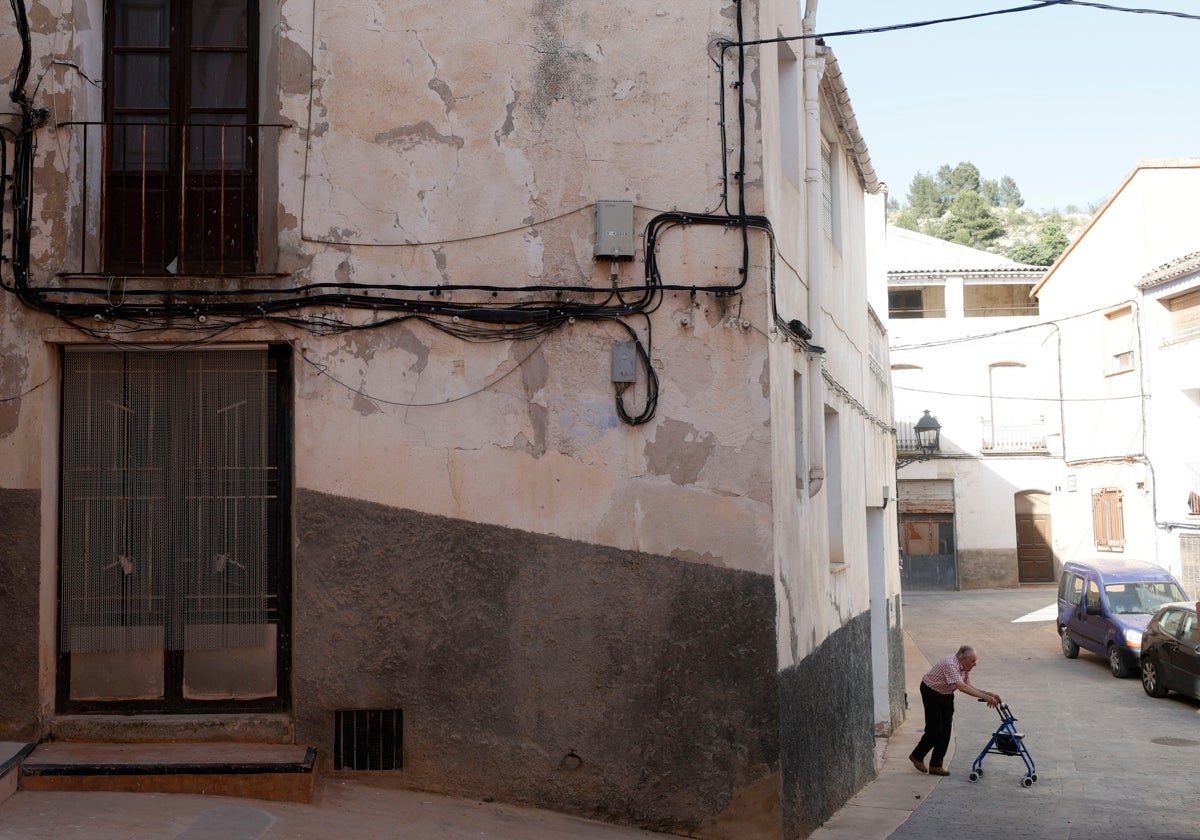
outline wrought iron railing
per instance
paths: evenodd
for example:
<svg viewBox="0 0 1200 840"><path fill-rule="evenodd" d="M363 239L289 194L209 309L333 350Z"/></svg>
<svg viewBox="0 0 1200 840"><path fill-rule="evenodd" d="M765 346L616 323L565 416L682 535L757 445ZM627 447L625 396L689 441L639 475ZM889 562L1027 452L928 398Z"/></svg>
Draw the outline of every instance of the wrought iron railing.
<svg viewBox="0 0 1200 840"><path fill-rule="evenodd" d="M1048 450L1044 422L1041 417L1021 423L1012 423L998 424L986 419L981 419L982 427L981 452L1042 452Z"/></svg>
<svg viewBox="0 0 1200 840"><path fill-rule="evenodd" d="M132 122L63 122L58 129L73 132L69 147L79 155L81 166L71 172L78 181L74 234L79 260L67 273L146 275L195 274L203 275L252 273L258 270L263 245L260 218L266 171L261 158L265 143L275 141L282 124Z"/></svg>
<svg viewBox="0 0 1200 840"><path fill-rule="evenodd" d="M896 446L897 452L906 453L922 452L914 427L920 418L912 416L897 418L895 422L896 434Z"/></svg>

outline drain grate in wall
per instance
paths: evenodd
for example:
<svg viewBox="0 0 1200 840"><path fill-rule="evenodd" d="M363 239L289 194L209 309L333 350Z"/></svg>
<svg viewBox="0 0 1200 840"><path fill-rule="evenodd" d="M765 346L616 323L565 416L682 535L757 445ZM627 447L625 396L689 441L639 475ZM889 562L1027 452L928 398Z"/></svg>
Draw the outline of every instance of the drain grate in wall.
<svg viewBox="0 0 1200 840"><path fill-rule="evenodd" d="M335 710L334 757L334 770L352 770L367 771L400 769L402 765L402 712L399 708L378 710Z"/></svg>

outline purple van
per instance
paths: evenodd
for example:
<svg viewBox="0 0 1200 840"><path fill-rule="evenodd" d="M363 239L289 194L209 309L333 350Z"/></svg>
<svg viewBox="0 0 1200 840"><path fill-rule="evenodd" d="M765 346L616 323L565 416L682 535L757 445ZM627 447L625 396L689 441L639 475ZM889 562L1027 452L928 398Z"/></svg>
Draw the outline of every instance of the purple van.
<svg viewBox="0 0 1200 840"><path fill-rule="evenodd" d="M1113 676L1122 678L1138 671L1142 635L1152 615L1164 604L1189 600L1176 578L1163 568L1148 562L1123 558L1107 558L1084 562L1071 561L1064 564L1059 584L1058 599L1058 626L1064 657L1075 659L1081 647L1107 658Z"/></svg>

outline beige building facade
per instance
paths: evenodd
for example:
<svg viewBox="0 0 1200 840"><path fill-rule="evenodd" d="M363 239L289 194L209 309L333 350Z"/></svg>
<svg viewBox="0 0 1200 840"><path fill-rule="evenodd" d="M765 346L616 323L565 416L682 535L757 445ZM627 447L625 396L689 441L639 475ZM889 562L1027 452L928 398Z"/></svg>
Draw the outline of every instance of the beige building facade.
<svg viewBox="0 0 1200 840"><path fill-rule="evenodd" d="M814 41L816 15L774 0L693 5L451 2L413 7L383 3L81 0L72 4L14 3L16 37L0 37L0 55L17 114L3 121L9 171L0 376L0 471L9 537L0 553L10 689L0 701L5 738L269 738L316 746L326 772L375 772L396 784L527 804L697 836L805 837L874 775L874 746L905 714L886 330L867 300L868 274L880 268L885 204L834 56Z"/></svg>

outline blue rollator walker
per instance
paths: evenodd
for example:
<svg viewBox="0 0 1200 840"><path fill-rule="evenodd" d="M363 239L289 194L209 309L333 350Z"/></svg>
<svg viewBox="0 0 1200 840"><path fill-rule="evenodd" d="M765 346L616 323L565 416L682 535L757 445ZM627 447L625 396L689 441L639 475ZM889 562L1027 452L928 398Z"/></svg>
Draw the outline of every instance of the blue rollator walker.
<svg viewBox="0 0 1200 840"><path fill-rule="evenodd" d="M1021 784L1028 789L1038 780L1035 764L1024 742L1024 735L1016 731L1015 724L1017 720L1013 715L1006 704L1001 703L996 708L1001 720L1000 726L995 730L987 744L975 759L968 777L970 781L974 782L984 775L982 763L986 755L991 754L1010 756L1019 756L1025 764L1026 774L1021 780Z"/></svg>

